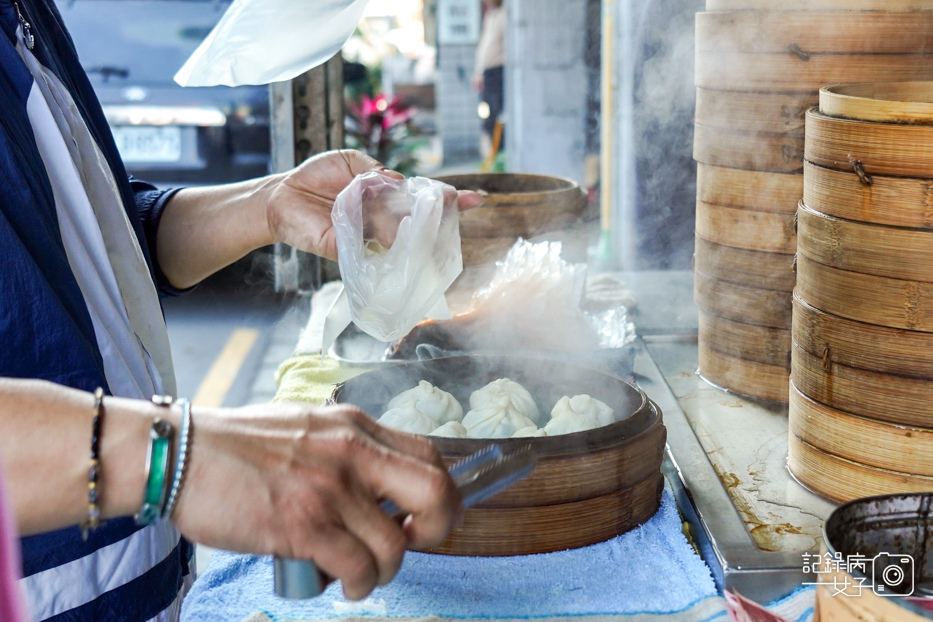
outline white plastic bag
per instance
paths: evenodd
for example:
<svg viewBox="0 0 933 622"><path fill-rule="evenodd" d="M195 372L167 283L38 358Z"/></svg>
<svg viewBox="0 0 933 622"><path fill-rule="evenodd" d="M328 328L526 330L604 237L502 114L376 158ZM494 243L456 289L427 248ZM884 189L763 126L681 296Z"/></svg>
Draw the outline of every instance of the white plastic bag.
<svg viewBox="0 0 933 622"><path fill-rule="evenodd" d="M338 263L345 290L334 304L325 323L324 353L351 320L362 330L380 341L388 342L400 339L425 318L446 319L450 317L444 294L462 270L459 212L455 189L443 183L420 177L397 180L375 172L359 175L337 198L332 213L338 251Z"/></svg>
<svg viewBox="0 0 933 622"><path fill-rule="evenodd" d="M255 85L287 80L325 62L340 50L352 34L363 14L368 0L234 0L218 23L175 76L175 81L182 86Z"/></svg>

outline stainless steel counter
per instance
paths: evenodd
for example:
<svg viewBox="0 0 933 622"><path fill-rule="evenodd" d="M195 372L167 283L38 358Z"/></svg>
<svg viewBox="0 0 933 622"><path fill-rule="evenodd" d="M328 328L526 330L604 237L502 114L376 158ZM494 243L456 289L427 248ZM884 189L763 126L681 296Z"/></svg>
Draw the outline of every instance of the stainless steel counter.
<svg viewBox="0 0 933 622"><path fill-rule="evenodd" d="M692 279L688 271L620 274L639 302L634 317L641 336L635 367L637 382L662 409L669 435L667 473L678 492L680 507L720 587L732 588L760 602L767 602L791 592L802 583L816 579L803 573L802 553L818 549L823 522L835 506L797 484L786 468L787 438L786 409L750 401L711 386L697 375L696 309L692 300Z"/></svg>

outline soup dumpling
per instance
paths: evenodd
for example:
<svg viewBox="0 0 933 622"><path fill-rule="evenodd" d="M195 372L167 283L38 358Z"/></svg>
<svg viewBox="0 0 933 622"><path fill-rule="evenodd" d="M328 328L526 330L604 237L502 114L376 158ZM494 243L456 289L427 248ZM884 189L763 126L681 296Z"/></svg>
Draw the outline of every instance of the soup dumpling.
<svg viewBox="0 0 933 622"><path fill-rule="evenodd" d="M599 426L607 426L615 421L613 409L603 402L588 395L584 394L571 397L565 396L558 401L551 412L552 420L565 416L582 415L595 420Z"/></svg>
<svg viewBox="0 0 933 622"><path fill-rule="evenodd" d="M401 393L392 399L387 406L388 410L405 407L413 407L423 414L434 420L436 427L452 421L461 421L463 417L462 406L451 394L435 387L425 380L421 380L417 386Z"/></svg>
<svg viewBox="0 0 933 622"><path fill-rule="evenodd" d="M431 436L453 438L467 438L467 429L458 421L448 421L448 422L438 427L430 433Z"/></svg>
<svg viewBox="0 0 933 622"><path fill-rule="evenodd" d="M388 409L377 421L381 425L401 431L416 434L427 435L434 431L438 426L436 421L413 406L406 406Z"/></svg>
<svg viewBox="0 0 933 622"><path fill-rule="evenodd" d="M504 398L509 401L512 409L537 425L543 424L543 419L534 400L531 395L522 385L507 378L501 378L490 383L472 393L470 399L471 410L482 409L500 403Z"/></svg>
<svg viewBox="0 0 933 622"><path fill-rule="evenodd" d="M548 436L554 436L584 431L600 427L599 423L594 419L585 415L579 414L570 414L551 419L543 429Z"/></svg>
<svg viewBox="0 0 933 622"><path fill-rule="evenodd" d="M508 438L521 429L529 427L537 427L534 422L516 409L510 399L506 396L500 396L494 400L485 401L483 406L471 409L464 417L463 424L470 438Z"/></svg>
<svg viewBox="0 0 933 622"><path fill-rule="evenodd" d="M530 426L516 431L512 436L512 438L541 437L546 437L547 433L544 428L539 428L535 426Z"/></svg>

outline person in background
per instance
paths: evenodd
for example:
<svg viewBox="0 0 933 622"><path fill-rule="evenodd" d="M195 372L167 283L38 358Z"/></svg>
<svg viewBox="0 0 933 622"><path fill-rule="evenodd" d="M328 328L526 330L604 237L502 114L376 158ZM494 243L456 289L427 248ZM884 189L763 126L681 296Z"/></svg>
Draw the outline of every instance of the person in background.
<svg viewBox="0 0 933 622"><path fill-rule="evenodd" d="M234 409L197 408L174 396L175 379L159 296L176 295L255 249L278 241L335 260L337 252L330 213L336 195L358 174L370 171L401 178L360 152L340 151L313 157L290 172L224 186L163 190L127 176L102 111L52 0L0 0L0 344L0 459L6 474L8 499L22 539L22 591L32 619L62 622L136 622L177 620L190 574L191 540L227 550L314 560L323 571L342 582L347 597L361 598L396 574L406 549L440 544L459 516L459 494L430 442L386 429L354 407L275 404ZM380 510L379 501L389 497L410 514L400 525ZM479 194L460 194L462 208L481 203Z"/></svg>
<svg viewBox="0 0 933 622"><path fill-rule="evenodd" d="M488 107L488 115L483 119L484 145L484 157L492 148L496 123L504 109L504 80L506 17L506 11L502 0L483 0L484 14L481 33L476 52L473 80L474 89L481 94L481 99ZM500 151L504 144L502 135L498 139Z"/></svg>

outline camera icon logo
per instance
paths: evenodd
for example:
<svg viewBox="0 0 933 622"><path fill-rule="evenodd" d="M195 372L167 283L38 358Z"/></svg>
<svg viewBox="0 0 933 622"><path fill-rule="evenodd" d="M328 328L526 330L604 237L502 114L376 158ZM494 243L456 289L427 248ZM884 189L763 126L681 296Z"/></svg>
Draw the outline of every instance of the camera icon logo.
<svg viewBox="0 0 933 622"><path fill-rule="evenodd" d="M914 593L914 559L910 556L885 553L879 553L872 560L873 593L880 596L908 596Z"/></svg>

